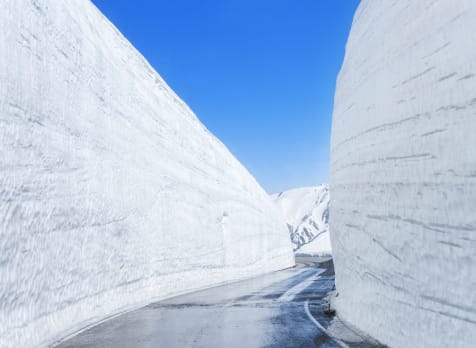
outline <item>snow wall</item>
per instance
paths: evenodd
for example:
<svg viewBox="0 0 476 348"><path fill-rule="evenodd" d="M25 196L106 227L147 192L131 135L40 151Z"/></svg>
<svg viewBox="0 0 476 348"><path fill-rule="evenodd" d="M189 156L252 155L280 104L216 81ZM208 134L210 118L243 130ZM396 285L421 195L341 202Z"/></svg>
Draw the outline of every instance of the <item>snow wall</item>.
<svg viewBox="0 0 476 348"><path fill-rule="evenodd" d="M336 284L339 294L336 305L340 315L350 323L392 347L470 347L476 342L476 41L476 2L472 0L400 0L396 1L366 0L361 2L355 17L346 49L345 60L337 81L331 145L331 193L330 230L336 273Z"/></svg>
<svg viewBox="0 0 476 348"><path fill-rule="evenodd" d="M249 173L204 126L133 47L88 0L4 0L0 17L0 347L44 346L106 316L168 296L218 283L290 267L294 262L288 231L273 203Z"/></svg>

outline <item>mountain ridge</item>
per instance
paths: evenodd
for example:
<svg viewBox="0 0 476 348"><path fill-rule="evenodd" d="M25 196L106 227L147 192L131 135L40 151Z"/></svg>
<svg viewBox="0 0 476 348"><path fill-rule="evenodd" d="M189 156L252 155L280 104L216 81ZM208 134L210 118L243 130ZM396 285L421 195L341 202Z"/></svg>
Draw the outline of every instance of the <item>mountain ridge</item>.
<svg viewBox="0 0 476 348"><path fill-rule="evenodd" d="M292 189L271 195L271 197L281 212L286 222L288 229L295 253L315 254L332 254L329 235L329 188L327 184L322 184L318 186L311 186Z"/></svg>

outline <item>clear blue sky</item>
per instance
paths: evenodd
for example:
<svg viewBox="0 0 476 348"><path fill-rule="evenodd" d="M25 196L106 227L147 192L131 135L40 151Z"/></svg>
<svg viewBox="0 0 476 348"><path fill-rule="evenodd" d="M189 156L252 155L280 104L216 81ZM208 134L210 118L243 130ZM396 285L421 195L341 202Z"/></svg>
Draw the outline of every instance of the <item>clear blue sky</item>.
<svg viewBox="0 0 476 348"><path fill-rule="evenodd" d="M248 169L270 194L295 187L317 185L328 180L329 143L335 81L342 62L347 37L359 0L109 0L92 0L96 5L119 29L148 60L175 91L192 109L203 123L213 132Z"/></svg>

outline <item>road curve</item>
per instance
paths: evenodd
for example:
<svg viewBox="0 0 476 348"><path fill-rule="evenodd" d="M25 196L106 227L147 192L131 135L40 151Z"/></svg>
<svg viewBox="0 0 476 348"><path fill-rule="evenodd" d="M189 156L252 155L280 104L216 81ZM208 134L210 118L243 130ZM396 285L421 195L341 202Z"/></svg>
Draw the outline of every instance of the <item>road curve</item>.
<svg viewBox="0 0 476 348"><path fill-rule="evenodd" d="M116 348L147 347L179 348L258 347L349 347L354 348L379 347L379 345L355 333L348 328L336 317L329 317L324 312L326 302L324 298L332 288L334 283L334 273L332 260L324 261L312 258L300 258L297 267L242 281L216 287L180 296L148 305L140 309L123 314L84 331L55 346L59 348L112 347Z"/></svg>

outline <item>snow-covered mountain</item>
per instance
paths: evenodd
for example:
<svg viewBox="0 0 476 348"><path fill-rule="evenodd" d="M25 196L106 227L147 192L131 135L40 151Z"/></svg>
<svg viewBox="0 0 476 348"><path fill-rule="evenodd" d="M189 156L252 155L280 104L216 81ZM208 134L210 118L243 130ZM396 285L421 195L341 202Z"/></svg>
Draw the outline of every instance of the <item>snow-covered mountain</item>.
<svg viewBox="0 0 476 348"><path fill-rule="evenodd" d="M332 193L330 225L338 295L336 305L338 314L354 325L391 347L474 347L476 340L476 18L476 0L407 0L389 1L363 0L358 8L347 44L345 59L337 81L333 119L331 148L330 189Z"/></svg>
<svg viewBox="0 0 476 348"><path fill-rule="evenodd" d="M0 17L0 347L46 346L54 340L113 314L159 299L186 291L289 267L295 263L286 227L271 199L221 142L213 136L148 63L107 19L87 0L2 0Z"/></svg>
<svg viewBox="0 0 476 348"><path fill-rule="evenodd" d="M279 193L271 196L282 213L287 224L295 252L306 254L332 254L330 242L328 222L329 218L329 190L327 185L323 184L316 187L307 187L294 189Z"/></svg>

